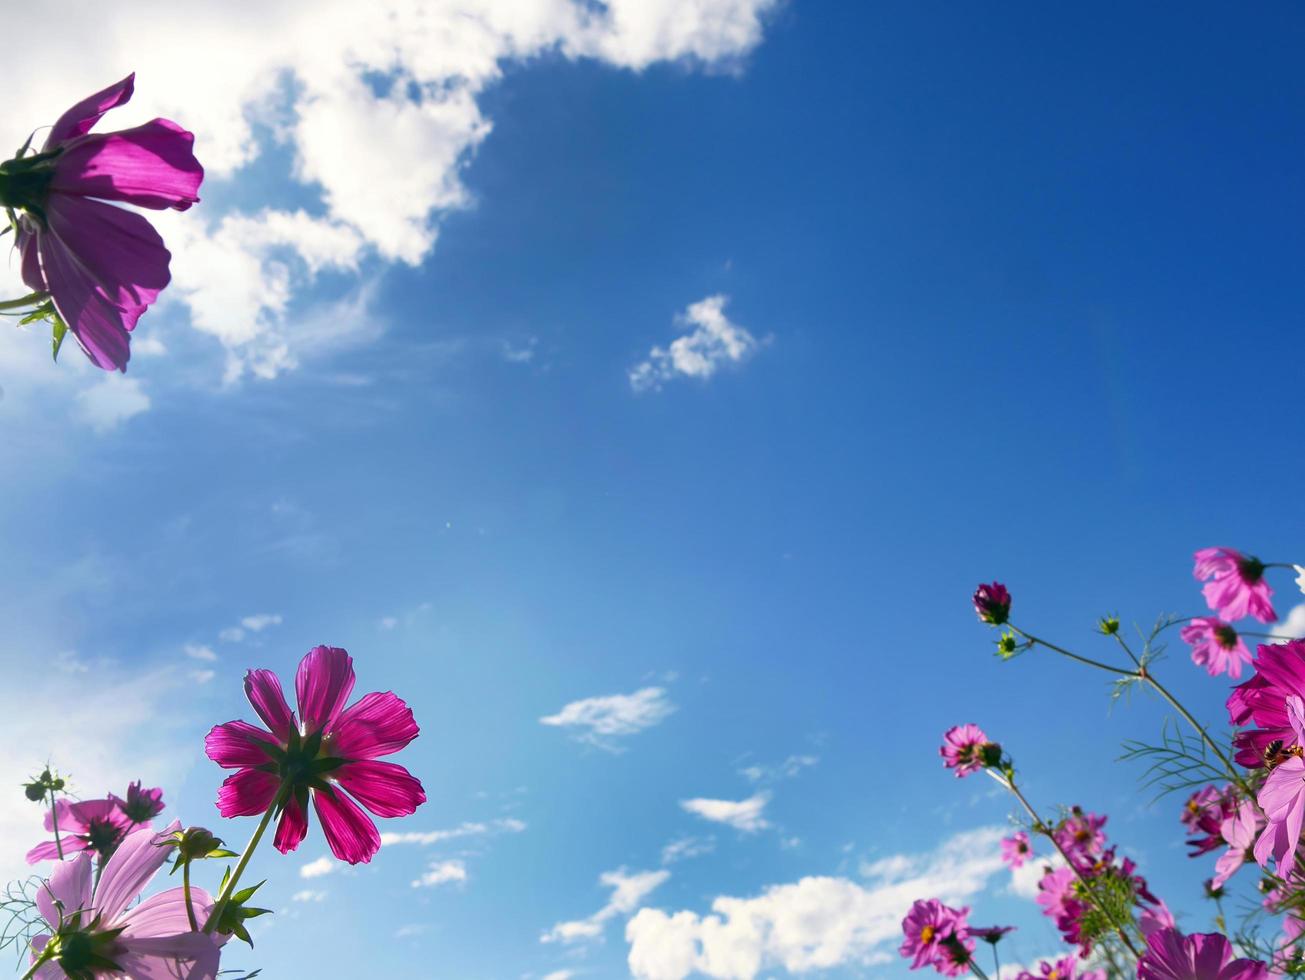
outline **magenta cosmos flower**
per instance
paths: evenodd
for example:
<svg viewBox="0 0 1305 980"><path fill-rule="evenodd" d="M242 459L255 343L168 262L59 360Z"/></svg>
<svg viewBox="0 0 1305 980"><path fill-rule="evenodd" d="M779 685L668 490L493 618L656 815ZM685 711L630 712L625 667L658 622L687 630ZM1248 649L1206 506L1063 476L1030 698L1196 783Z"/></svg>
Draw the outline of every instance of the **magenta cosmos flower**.
<svg viewBox="0 0 1305 980"><path fill-rule="evenodd" d="M1032 850L1028 834L1024 831L1020 831L1011 837L1000 841L1001 859L1013 869L1019 869L1032 855Z"/></svg>
<svg viewBox="0 0 1305 980"><path fill-rule="evenodd" d="M160 814L165 807L162 798L163 792L161 788L144 789L140 780L129 784L125 800L110 794L110 799L114 799L120 809L134 825L146 823Z"/></svg>
<svg viewBox="0 0 1305 980"><path fill-rule="evenodd" d="M1259 791L1257 801L1267 820L1267 825L1255 844L1253 850L1254 857L1261 866L1265 866L1271 857L1277 860L1280 874L1285 874L1293 864L1301 836L1302 824L1305 820L1305 760L1298 755L1293 755L1272 769ZM1305 700L1294 695L1287 699L1288 716L1295 733L1298 744L1305 744Z"/></svg>
<svg viewBox="0 0 1305 980"><path fill-rule="evenodd" d="M401 766L376 760L405 748L420 732L407 705L391 692L367 694L348 708L344 707L355 684L352 659L344 649L318 646L303 657L296 676L297 715L289 708L276 675L268 670L249 670L245 680L245 695L269 731L239 720L215 726L206 737L206 753L221 767L237 770L221 786L216 806L224 817L259 815L275 805L281 813L273 844L284 854L296 849L308 831L307 805L311 797L334 856L350 863L368 862L380 847L380 833L358 803L380 818L409 815L427 799L420 782Z"/></svg>
<svg viewBox="0 0 1305 980"><path fill-rule="evenodd" d="M1147 937L1147 951L1138 963L1138 980L1268 980L1268 967L1260 961L1246 959L1234 959L1234 950L1228 939L1220 934L1197 934L1185 937L1176 929L1161 929Z"/></svg>
<svg viewBox="0 0 1305 980"><path fill-rule="evenodd" d="M1194 577L1199 581L1207 581L1202 591L1209 607L1225 620L1237 620L1250 615L1266 623L1276 621L1276 615L1270 601L1272 590L1264 579L1265 565L1257 559L1227 548L1205 548L1195 552Z"/></svg>
<svg viewBox="0 0 1305 980"><path fill-rule="evenodd" d="M1305 694L1305 640L1284 643L1259 645L1254 663L1255 674L1234 689L1227 702L1231 724L1239 725L1253 724L1258 727L1238 732L1234 737L1237 763L1249 768L1256 768L1285 759L1284 751L1297 744L1297 735L1288 718L1286 706L1288 697Z"/></svg>
<svg viewBox="0 0 1305 980"><path fill-rule="evenodd" d="M55 816L58 821L58 841L52 838L33 847L26 855L28 864L57 859L61 850L65 859L85 850L96 854L101 861L109 857L133 826L133 822L123 811L115 797L77 802L58 801L53 812L46 810L43 826L47 833L55 833Z"/></svg>
<svg viewBox="0 0 1305 980"><path fill-rule="evenodd" d="M89 133L104 113L127 102L133 94L134 74L72 106L54 123L40 152L0 165L0 204L22 210L16 241L24 281L33 291L49 294L52 305L92 362L104 369L124 370L129 359L130 332L169 281L170 254L158 234L142 215L103 202L112 201L148 208L185 210L196 202L204 170L192 153L193 135L167 119L156 119L131 129L107 133Z"/></svg>
<svg viewBox="0 0 1305 980"><path fill-rule="evenodd" d="M972 599L975 611L981 621L993 625L1000 625L1006 623L1011 605L1011 595L1002 583L994 582L987 584L981 584L974 593Z"/></svg>
<svg viewBox="0 0 1305 980"><path fill-rule="evenodd" d="M182 888L174 888L155 895L129 909L171 853L160 844L166 835L181 828L177 821L160 836L147 828L130 833L104 868L97 884L93 883L93 862L85 852L57 866L50 879L38 888L35 904L51 931L34 938L32 961L44 960L33 975L36 980L57 980L64 977L103 978L107 977L214 979L219 967L219 939L190 929ZM208 916L213 901L204 890L192 886L191 893L196 915Z"/></svg>
<svg viewBox="0 0 1305 980"><path fill-rule="evenodd" d="M1252 657L1244 642L1230 624L1216 617L1195 617L1179 631L1181 638L1192 646L1192 662L1204 667L1211 676L1226 674L1235 678L1241 678L1243 665L1249 663Z"/></svg>
<svg viewBox="0 0 1305 980"><path fill-rule="evenodd" d="M1080 970L1077 958L1073 956L1067 956L1056 960L1045 960L1039 963L1037 973L1025 970L1016 975L1015 980L1106 980L1106 973L1101 970Z"/></svg>
<svg viewBox="0 0 1305 980"><path fill-rule="evenodd" d="M902 923L904 939L899 951L903 957L911 960L911 970L932 966L945 975L956 976L965 972L975 945L968 935L967 923L969 908L953 909L934 899L915 901Z"/></svg>
<svg viewBox="0 0 1305 980"><path fill-rule="evenodd" d="M990 741L982 730L974 724L963 724L949 729L943 736L944 742L939 751L946 768L954 769L957 777L963 777L986 767L996 765L1000 762L1001 750L999 745Z"/></svg>

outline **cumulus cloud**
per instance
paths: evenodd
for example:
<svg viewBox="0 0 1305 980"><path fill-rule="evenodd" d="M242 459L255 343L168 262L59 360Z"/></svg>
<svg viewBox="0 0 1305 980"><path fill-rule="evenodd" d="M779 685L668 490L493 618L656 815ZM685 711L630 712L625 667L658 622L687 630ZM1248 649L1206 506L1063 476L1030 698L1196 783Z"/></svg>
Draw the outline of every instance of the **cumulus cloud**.
<svg viewBox="0 0 1305 980"><path fill-rule="evenodd" d="M670 872L663 870L628 873L622 868L613 871L605 872L599 877L600 884L612 889L612 894L607 904L588 918L558 923L541 935L541 942L548 943L560 942L566 944L596 939L601 937L606 923L616 917L629 914L639 907L647 896L670 877Z"/></svg>
<svg viewBox="0 0 1305 980"><path fill-rule="evenodd" d="M654 346L646 359L628 370L629 383L636 392L658 391L669 381L683 377L707 380L725 365L740 363L757 349L759 342L747 329L732 322L723 314L727 296L715 295L692 304L676 318L678 323L690 329L665 348Z"/></svg>
<svg viewBox="0 0 1305 980"><path fill-rule="evenodd" d="M312 4L272 0L246 8L236 18L217 0L188 4L184 19L164 0L111 7L56 0L33 9L24 26L35 35L58 35L66 47L82 54L49 72L38 45L13 51L9 69L26 83L13 94L0 127L0 145L16 147L33 127L53 120L64 108L136 67L140 82L134 103L113 115L114 126L129 126L155 115L169 116L196 130L196 150L207 168L209 199L239 182L242 209L216 214L201 207L181 216L163 215L160 222L175 255L173 297L188 306L193 325L225 348L228 381L249 372L269 378L294 367L313 348L303 335L297 302L304 287L324 272L365 276L368 262L418 264L432 251L444 216L474 203L462 175L492 127L480 99L511 67L548 54L635 70L676 59L712 69L731 69L762 40L764 16L778 0L458 0L454 2L321 0ZM310 202L293 211L270 203L290 195ZM366 315L346 323L343 328L375 329Z"/></svg>
<svg viewBox="0 0 1305 980"><path fill-rule="evenodd" d="M333 873L337 868L337 862L328 857L323 856L303 866L299 870L300 876L307 879L321 877Z"/></svg>
<svg viewBox="0 0 1305 980"><path fill-rule="evenodd" d="M579 740L614 751L618 749L615 739L636 734L661 722L675 710L664 689L659 687L648 687L627 695L611 695L587 698L569 703L555 714L540 718L541 724L571 729Z"/></svg>
<svg viewBox="0 0 1305 980"><path fill-rule="evenodd" d="M78 392L76 399L75 417L98 433L107 433L119 427L128 420L148 410L152 402L139 380L114 373L105 373L94 383ZM69 356L79 356L70 350L65 353Z"/></svg>
<svg viewBox="0 0 1305 980"><path fill-rule="evenodd" d="M1273 635L1294 639L1305 638L1305 602L1293 607L1284 619L1269 630ZM1285 640L1269 641L1272 642L1285 642Z"/></svg>
<svg viewBox="0 0 1305 980"><path fill-rule="evenodd" d="M703 798L698 798L681 801L680 805L685 811L706 820L725 824L745 833L754 833L770 826L764 817L764 810L770 798L770 793L760 792L745 800L737 801Z"/></svg>
<svg viewBox="0 0 1305 980"><path fill-rule="evenodd" d="M463 884L469 879L465 864L462 860L451 859L431 862L426 871L418 878L410 883L413 888L434 887L446 884Z"/></svg>
<svg viewBox="0 0 1305 980"><path fill-rule="evenodd" d="M912 902L921 895L933 895L952 905L980 892L1002 867L998 843L1004 830L992 827L955 835L932 853L893 856L866 866L870 879L863 883L840 877L810 876L793 883L771 886L753 898L716 897L709 913L642 908L626 923L630 973L639 980L683 980L693 974L732 980L752 980L765 970L782 969L793 974L880 963L900 937L900 921Z"/></svg>

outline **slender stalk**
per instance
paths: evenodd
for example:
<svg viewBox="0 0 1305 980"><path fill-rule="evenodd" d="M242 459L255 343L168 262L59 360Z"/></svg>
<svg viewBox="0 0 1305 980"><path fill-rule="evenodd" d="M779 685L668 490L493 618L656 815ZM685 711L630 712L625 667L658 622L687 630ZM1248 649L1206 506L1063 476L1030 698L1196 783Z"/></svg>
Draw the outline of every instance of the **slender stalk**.
<svg viewBox="0 0 1305 980"><path fill-rule="evenodd" d="M52 787L49 792L53 828L58 858L61 862L64 857L59 830L58 821L58 813L55 795Z"/></svg>
<svg viewBox="0 0 1305 980"><path fill-rule="evenodd" d="M1013 631L1035 645L1040 645L1078 662L1106 671L1119 676L1138 677L1143 676L1137 671L1131 671L1118 667L1106 664L1080 655L1025 632L1012 624L1005 624Z"/></svg>
<svg viewBox="0 0 1305 980"><path fill-rule="evenodd" d="M31 980L42 966L52 958L49 951L53 943L49 943L42 951L25 974L19 980Z"/></svg>
<svg viewBox="0 0 1305 980"><path fill-rule="evenodd" d="M213 932L256 848L270 823L275 812L283 801L286 791L284 787L265 812L240 858L232 874L217 898L202 930L205 934Z"/></svg>
<svg viewBox="0 0 1305 980"><path fill-rule="evenodd" d="M1049 825L1044 822L1014 782L1013 776L1006 776L988 768L989 774L1012 793L1033 821L1034 830L1043 834L1049 839L1065 861L1067 865L1082 884L1090 897L1092 893L1092 887L1051 831ZM1103 905L1097 903L1098 908L1111 919L1112 924L1126 948L1139 960L1141 955L1130 938L1123 925L1115 921Z"/></svg>
<svg viewBox="0 0 1305 980"><path fill-rule="evenodd" d="M980 980L991 980L988 976L979 966L972 956L968 965L975 976ZM993 977L997 977L995 973Z"/></svg>
<svg viewBox="0 0 1305 980"><path fill-rule="evenodd" d="M994 972L993 976L1000 979L1000 965L998 951L998 944L993 942L992 946L994 962Z"/></svg>
<svg viewBox="0 0 1305 980"><path fill-rule="evenodd" d="M13 300L4 301L0 301L0 310L9 309L15 309L24 306L43 301L48 298L48 293L38 291Z"/></svg>
<svg viewBox="0 0 1305 980"><path fill-rule="evenodd" d="M199 927L193 906L190 879L190 860L186 859L183 864L183 892L187 916L192 932L199 932Z"/></svg>

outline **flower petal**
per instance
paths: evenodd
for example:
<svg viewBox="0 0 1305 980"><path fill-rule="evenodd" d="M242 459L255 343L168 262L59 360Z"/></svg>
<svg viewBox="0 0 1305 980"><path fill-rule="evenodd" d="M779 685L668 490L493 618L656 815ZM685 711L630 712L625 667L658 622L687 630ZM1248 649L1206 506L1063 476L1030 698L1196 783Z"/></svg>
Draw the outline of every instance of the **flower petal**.
<svg viewBox="0 0 1305 980"><path fill-rule="evenodd" d="M61 921L61 914L66 917L79 910L89 910L92 900L92 862L89 854L81 853L76 858L60 863L54 870L50 878L37 889L36 905L43 918L57 931Z"/></svg>
<svg viewBox="0 0 1305 980"><path fill-rule="evenodd" d="M263 814L273 802L280 784L279 778L274 774L249 768L237 771L226 778L220 788L216 803L222 817L251 816Z"/></svg>
<svg viewBox="0 0 1305 980"><path fill-rule="evenodd" d="M215 726L205 738L205 751L209 758L223 768L248 768L266 764L270 757L263 747L276 744L274 736L269 732L243 721L233 721Z"/></svg>
<svg viewBox="0 0 1305 980"><path fill-rule="evenodd" d="M50 840L36 845L26 854L26 860L28 864L35 864L44 860L60 860L60 848L64 859L75 853L82 851L88 846L82 838L61 836L59 841Z"/></svg>
<svg viewBox="0 0 1305 980"><path fill-rule="evenodd" d="M273 844L282 853L288 853L296 849L305 837L308 829L307 816L296 797L292 795L287 801L279 821Z"/></svg>
<svg viewBox="0 0 1305 980"><path fill-rule="evenodd" d="M287 703L279 679L273 671L260 669L247 671L244 684L246 696L256 712L281 743L285 742L296 725L294 716Z"/></svg>
<svg viewBox="0 0 1305 980"><path fill-rule="evenodd" d="M328 728L339 714L354 686L355 678L351 656L343 649L318 645L301 659L296 678L296 692L300 719L307 733Z"/></svg>
<svg viewBox="0 0 1305 980"><path fill-rule="evenodd" d="M380 837L374 822L351 800L338 790L322 791L314 791L314 803L328 843L334 855L339 859L352 864L369 862L380 846Z"/></svg>
<svg viewBox="0 0 1305 980"><path fill-rule="evenodd" d="M213 980L217 974L221 953L214 935L187 931L176 935L161 937L121 937L126 952L115 958L126 974L134 980Z"/></svg>
<svg viewBox="0 0 1305 980"><path fill-rule="evenodd" d="M194 135L169 120L157 119L132 129L85 136L66 146L56 161L50 190L62 193L119 201L148 208L185 210L198 201L197 192L204 175L203 169L193 154Z"/></svg>
<svg viewBox="0 0 1305 980"><path fill-rule="evenodd" d="M128 911L117 921L124 929L123 938L163 937L190 931L190 924L186 909L184 888L176 887L153 895ZM198 924L202 927L213 905L213 898L203 889L192 885L191 892L192 904Z"/></svg>
<svg viewBox="0 0 1305 980"><path fill-rule="evenodd" d="M50 149L68 140L85 134L95 125L104 113L113 108L125 104L132 96L134 88L134 72L120 81L90 96L68 109L52 126L45 143L45 149Z"/></svg>
<svg viewBox="0 0 1305 980"><path fill-rule="evenodd" d="M134 831L126 837L105 865L95 893L94 904L106 925L116 922L131 902L137 899L158 870L171 854L171 850L157 845L157 841L181 829L180 821L174 821L160 835L148 827Z"/></svg>
<svg viewBox="0 0 1305 980"><path fill-rule="evenodd" d="M346 764L332 774L341 787L375 815L382 817L396 817L409 815L427 799L420 782L401 766L381 761L363 760Z"/></svg>
<svg viewBox="0 0 1305 980"><path fill-rule="evenodd" d="M15 244L20 254L20 274L25 284L35 292L48 292L48 286L41 271L36 232L32 224L32 219L24 214L18 221Z"/></svg>
<svg viewBox="0 0 1305 980"><path fill-rule="evenodd" d="M341 712L332 726L330 738L330 751L338 757L353 759L370 759L400 751L420 733L411 709L399 698L391 692L375 692L368 694Z"/></svg>

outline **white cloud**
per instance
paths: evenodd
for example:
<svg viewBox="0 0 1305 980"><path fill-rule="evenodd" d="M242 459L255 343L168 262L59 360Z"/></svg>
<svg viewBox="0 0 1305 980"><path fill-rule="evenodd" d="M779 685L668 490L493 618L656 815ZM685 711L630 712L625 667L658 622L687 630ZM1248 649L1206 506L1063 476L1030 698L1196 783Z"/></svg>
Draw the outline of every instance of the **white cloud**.
<svg viewBox="0 0 1305 980"><path fill-rule="evenodd" d="M700 856L713 852L715 848L715 837L683 837L670 842L663 847L661 854L662 865L670 864Z"/></svg>
<svg viewBox="0 0 1305 980"><path fill-rule="evenodd" d="M613 890L610 900L597 912L585 919L560 922L541 935L541 942L547 943L560 942L566 944L600 938L606 922L619 916L628 915L640 906L648 895L670 877L670 872L663 870L628 873L623 868L600 874L600 884Z"/></svg>
<svg viewBox="0 0 1305 980"><path fill-rule="evenodd" d="M1293 607L1284 619L1269 630L1272 634L1293 639L1305 638L1305 602ZM1269 641L1273 642L1286 642L1284 641Z"/></svg>
<svg viewBox="0 0 1305 980"><path fill-rule="evenodd" d="M510 67L552 52L636 70L660 61L683 60L712 69L731 69L762 40L764 16L778 0L570 0L460 0L456 2L320 0L312 4L268 0L231 17L227 5L216 1L189 3L181 20L165 0L106 7L54 0L34 9L25 26L35 35L56 35L83 55L49 72L36 46L15 52L9 70L26 81L0 120L0 145L17 146L32 128L52 121L64 108L136 67L139 82L135 101L104 124L115 129L164 114L193 129L210 184L239 181L249 211L214 215L201 206L182 216L157 216L175 257L173 298L188 304L195 328L220 340L228 355L227 380L248 372L271 378L315 350L299 331L298 294L323 269L364 275L367 259L417 264L432 251L444 215L474 204L462 174L491 128L480 98ZM316 198L301 211L268 208L277 181ZM248 167L262 157L265 163L254 180ZM343 326L370 326L365 317Z"/></svg>
<svg viewBox="0 0 1305 980"><path fill-rule="evenodd" d="M237 627L223 628L219 633L219 640L223 642L241 642L246 634L244 629Z"/></svg>
<svg viewBox="0 0 1305 980"><path fill-rule="evenodd" d="M649 687L628 695L611 695L588 698L568 703L558 713L540 718L542 724L576 730L578 739L613 751L617 748L613 739L632 735L660 723L676 709L661 687Z"/></svg>
<svg viewBox="0 0 1305 980"><path fill-rule="evenodd" d="M465 822L457 827L432 831L388 832L381 832L381 841L383 846L403 844L429 845L467 837L486 836L501 833L520 833L527 829L527 824L522 820L510 817L497 819L489 823L479 822Z"/></svg>
<svg viewBox="0 0 1305 980"><path fill-rule="evenodd" d="M1053 854L1048 857L1028 861L1019 868L1011 871L1010 880L1007 890L1018 897L1029 899L1035 899L1039 893L1038 884L1045 875L1047 867L1058 868L1066 864L1059 854Z"/></svg>
<svg viewBox="0 0 1305 980"><path fill-rule="evenodd" d="M819 761L819 757L808 755L790 755L784 762L774 766L752 765L739 770L740 775L752 782L776 782L784 779L793 778L800 774L802 770L816 765Z"/></svg>
<svg viewBox="0 0 1305 980"><path fill-rule="evenodd" d="M260 632L271 626L280 625L283 621L283 617L279 614L262 613L245 617L241 620L241 624L244 628L253 632Z"/></svg>
<svg viewBox="0 0 1305 980"><path fill-rule="evenodd" d="M577 975L574 971L567 969L561 969L549 973L542 978L542 980L573 980Z"/></svg>
<svg viewBox="0 0 1305 980"><path fill-rule="evenodd" d="M211 681L216 675L215 671L210 669L198 669L190 672L190 676L193 681L199 684L205 684Z"/></svg>
<svg viewBox="0 0 1305 980"><path fill-rule="evenodd" d="M101 434L114 430L130 419L148 410L152 402L138 379L126 377L117 373L104 373L97 382L77 392L75 415L77 419ZM79 356L70 346L63 356Z"/></svg>
<svg viewBox="0 0 1305 980"><path fill-rule="evenodd" d="M725 824L745 833L754 833L770 826L764 817L764 810L770 798L770 793L760 792L747 799L739 801L699 798L681 801L680 805L685 811L709 821Z"/></svg>
<svg viewBox="0 0 1305 980"><path fill-rule="evenodd" d="M398 618L390 616L384 616L378 622L378 628L384 631L389 631L395 629L398 624Z"/></svg>
<svg viewBox="0 0 1305 980"><path fill-rule="evenodd" d="M998 843L1004 832L1001 828L985 828L951 837L934 853L898 856L871 864L877 871L865 885L845 878L810 876L793 883L773 886L752 898L717 897L705 916L689 910L670 912L644 907L626 924L629 969L636 980L682 980L694 973L731 980L752 980L765 969L782 969L795 973L880 963L900 938L900 921L913 901L922 896L936 896L952 905L981 891L1002 866Z"/></svg>
<svg viewBox="0 0 1305 980"><path fill-rule="evenodd" d="M318 890L306 889L295 892L291 897L292 901L298 903L322 903L326 898L328 893L323 890Z"/></svg>
<svg viewBox="0 0 1305 980"><path fill-rule="evenodd" d="M647 359L628 370L628 380L636 392L660 390L665 383L680 377L689 377L705 380L711 377L724 365L740 363L758 348L759 342L747 329L730 321L723 312L727 297L718 294L691 304L676 320L682 325L693 329L672 341L668 348L653 346Z"/></svg>
<svg viewBox="0 0 1305 980"><path fill-rule="evenodd" d="M185 644L183 648L185 655L193 659L209 662L218 660L217 654L207 645L194 644Z"/></svg>
<svg viewBox="0 0 1305 980"><path fill-rule="evenodd" d="M324 876L333 873L338 867L337 862L328 857L323 856L303 866L299 870L300 876L306 879L310 879Z"/></svg>
<svg viewBox="0 0 1305 980"><path fill-rule="evenodd" d="M465 864L462 860L451 859L449 860L431 862L427 870L417 879L411 882L411 886L415 888L426 887L435 887L445 884L463 884L469 879Z"/></svg>
<svg viewBox="0 0 1305 980"><path fill-rule="evenodd" d="M413 938L429 932L430 928L429 924L419 923L410 923L399 927L394 934L395 939Z"/></svg>

